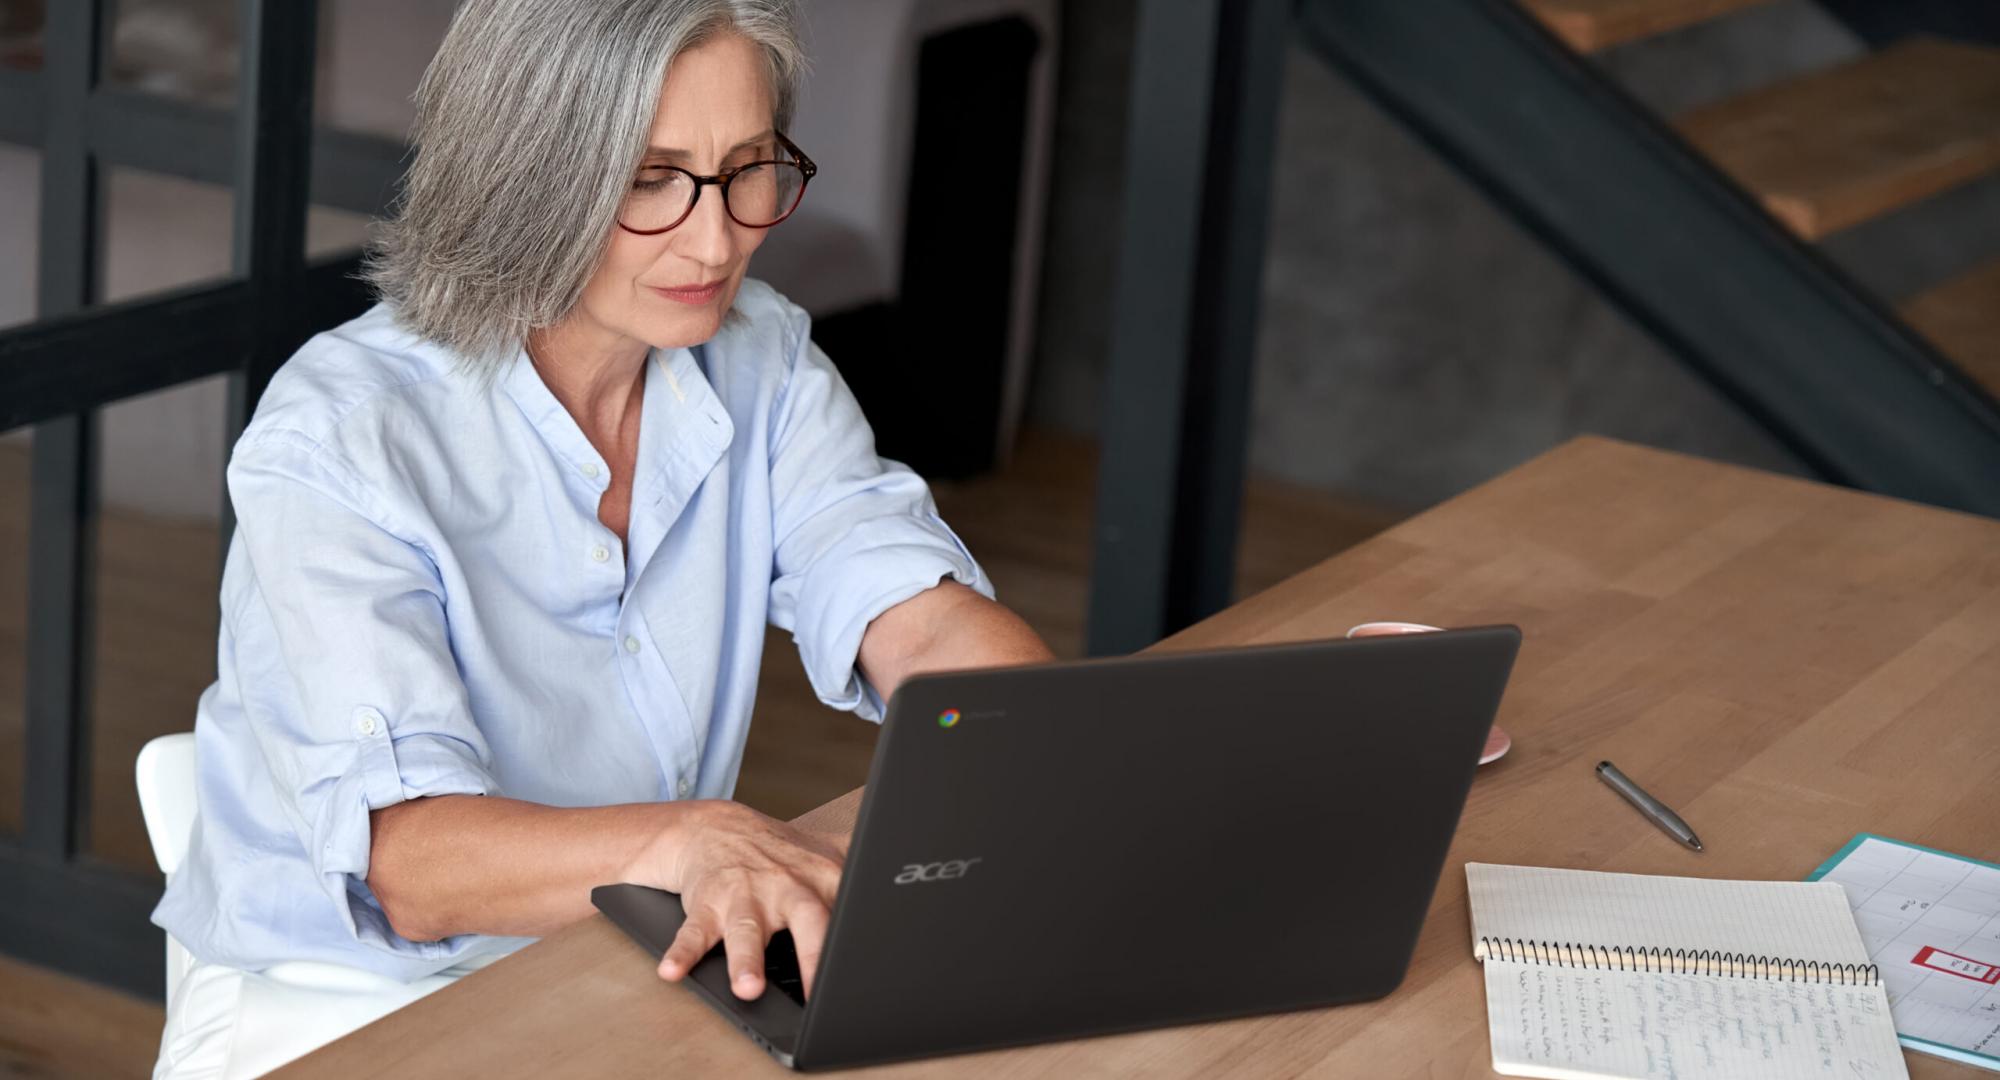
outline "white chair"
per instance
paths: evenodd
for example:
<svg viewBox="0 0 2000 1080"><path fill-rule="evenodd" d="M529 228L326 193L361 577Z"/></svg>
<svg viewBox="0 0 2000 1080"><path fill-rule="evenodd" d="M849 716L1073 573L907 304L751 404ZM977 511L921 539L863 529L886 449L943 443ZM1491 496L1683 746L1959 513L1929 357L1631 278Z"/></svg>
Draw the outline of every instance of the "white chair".
<svg viewBox="0 0 2000 1080"><path fill-rule="evenodd" d="M136 763L136 782L141 810L149 840L161 871L171 878L187 855L197 810L195 735L188 731L153 738L142 748ZM170 1001L191 961L191 953L170 935L166 936L166 994Z"/></svg>
<svg viewBox="0 0 2000 1080"><path fill-rule="evenodd" d="M231 1059L231 1071L259 1075L448 984L458 976L497 960L504 952L472 957L446 972L405 983L358 968L313 961L284 961L255 973L257 993L238 1008L251 1008L257 1016L248 1036L237 1033ZM143 747L136 762L136 779L142 814L157 863L170 878L188 855L197 808L195 735L178 733L154 738ZM192 954L170 934L166 936L166 989L170 1004L193 962Z"/></svg>

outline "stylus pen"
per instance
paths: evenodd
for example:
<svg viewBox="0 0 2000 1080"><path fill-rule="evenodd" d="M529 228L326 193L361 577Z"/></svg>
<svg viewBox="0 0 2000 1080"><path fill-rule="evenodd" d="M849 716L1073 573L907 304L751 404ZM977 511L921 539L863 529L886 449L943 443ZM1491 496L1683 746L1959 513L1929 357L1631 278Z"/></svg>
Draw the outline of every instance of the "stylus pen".
<svg viewBox="0 0 2000 1080"><path fill-rule="evenodd" d="M1601 761L1596 767L1597 775L1653 822L1677 840L1696 851L1704 850L1701 842L1694 832L1678 814L1642 789L1622 773L1610 761Z"/></svg>

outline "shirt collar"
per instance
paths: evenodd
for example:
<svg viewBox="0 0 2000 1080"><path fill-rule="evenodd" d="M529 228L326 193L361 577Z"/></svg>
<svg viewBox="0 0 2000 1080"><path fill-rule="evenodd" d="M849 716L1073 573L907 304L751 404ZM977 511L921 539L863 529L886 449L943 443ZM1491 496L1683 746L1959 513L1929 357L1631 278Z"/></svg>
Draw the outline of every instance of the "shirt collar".
<svg viewBox="0 0 2000 1080"><path fill-rule="evenodd" d="M524 348L517 351L503 381L504 388L562 465L577 475L583 483L601 492L609 486L609 471L607 465L560 402L547 387Z"/></svg>
<svg viewBox="0 0 2000 1080"><path fill-rule="evenodd" d="M664 503L676 515L733 440L733 424L724 405L715 394L695 350L707 351L705 346L654 351L645 409L665 422L658 429L642 421L641 456L660 465L645 496L649 504ZM646 455L647 432L664 430L665 436L658 454ZM641 479L649 479L642 470Z"/></svg>
<svg viewBox="0 0 2000 1080"><path fill-rule="evenodd" d="M734 427L691 349L655 350L649 362L628 540L628 588L635 588L654 551L726 452Z"/></svg>
<svg viewBox="0 0 2000 1080"><path fill-rule="evenodd" d="M731 443L734 425L711 385L692 348L652 349L644 381L640 436L633 491L634 510L668 502L676 515ZM502 385L563 466L600 493L610 485L609 468L572 417L546 385L524 349L520 349L507 371Z"/></svg>

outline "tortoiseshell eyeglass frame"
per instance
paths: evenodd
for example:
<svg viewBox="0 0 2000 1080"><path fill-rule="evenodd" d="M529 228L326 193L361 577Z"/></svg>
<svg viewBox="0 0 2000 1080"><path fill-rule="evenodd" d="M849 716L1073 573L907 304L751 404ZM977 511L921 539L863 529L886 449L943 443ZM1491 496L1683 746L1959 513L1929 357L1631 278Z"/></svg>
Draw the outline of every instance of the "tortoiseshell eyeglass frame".
<svg viewBox="0 0 2000 1080"><path fill-rule="evenodd" d="M805 191L817 171L817 165L783 133L773 131L781 148L796 160L788 161L764 159L747 163L714 175L703 176L675 166L665 165L651 166L655 168L672 169L689 177L695 185L694 192L682 214L670 224L656 229L636 229L619 220L619 227L638 235L656 235L669 231L685 221L698 203L704 187L712 185L722 188L725 211L737 224L750 228L768 228L787 220L802 202ZM737 174L756 165L796 166L805 176L793 201L779 217L767 223L755 224L738 219L728 205L728 186Z"/></svg>

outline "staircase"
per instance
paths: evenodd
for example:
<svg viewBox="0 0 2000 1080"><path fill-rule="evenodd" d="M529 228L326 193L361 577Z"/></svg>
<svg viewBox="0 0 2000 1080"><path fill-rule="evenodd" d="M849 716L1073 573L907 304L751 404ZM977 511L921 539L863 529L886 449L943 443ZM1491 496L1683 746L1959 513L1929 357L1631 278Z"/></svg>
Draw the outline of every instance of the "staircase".
<svg viewBox="0 0 2000 1080"><path fill-rule="evenodd" d="M1944 191L2000 167L2000 49L1919 38L1905 41L1863 58L1691 112L1674 124L1693 145L1759 198L1765 207L1801 239L1816 240Z"/></svg>
<svg viewBox="0 0 2000 1080"><path fill-rule="evenodd" d="M1757 90L1674 118L1673 128L1759 201L1769 213L1800 239L1813 242L2000 170L2000 48L1912 35L1856 60ZM1900 305L1901 316L1990 394L2000 398L2000 258L1958 279L1942 283ZM1588 53L1735 13L1771 0L1523 0L1525 8L1574 51Z"/></svg>
<svg viewBox="0 0 2000 1080"><path fill-rule="evenodd" d="M1654 0L1526 0L1529 10L1568 45L1580 52L1591 52L1699 23L1764 3L1769 0L1684 0L1680 2L1658 2Z"/></svg>
<svg viewBox="0 0 2000 1080"><path fill-rule="evenodd" d="M1973 33L1964 11L1921 0L1857 9L1847 0L1821 4L1876 47L1865 56L1670 117L1656 116L1611 81L1592 54L1648 37L1740 14L1769 0L1328 0L1303 0L1300 19L1307 41L1675 351L1832 480L1930 502L2000 516L2000 258L1910 297L1875 297L1819 250L1822 240L2000 171L2000 45L2000 4Z"/></svg>
<svg viewBox="0 0 2000 1080"><path fill-rule="evenodd" d="M1905 319L1973 378L1994 393L2000 396L2000 259L1996 259L1965 275L1936 286L1905 302L1900 309Z"/></svg>

